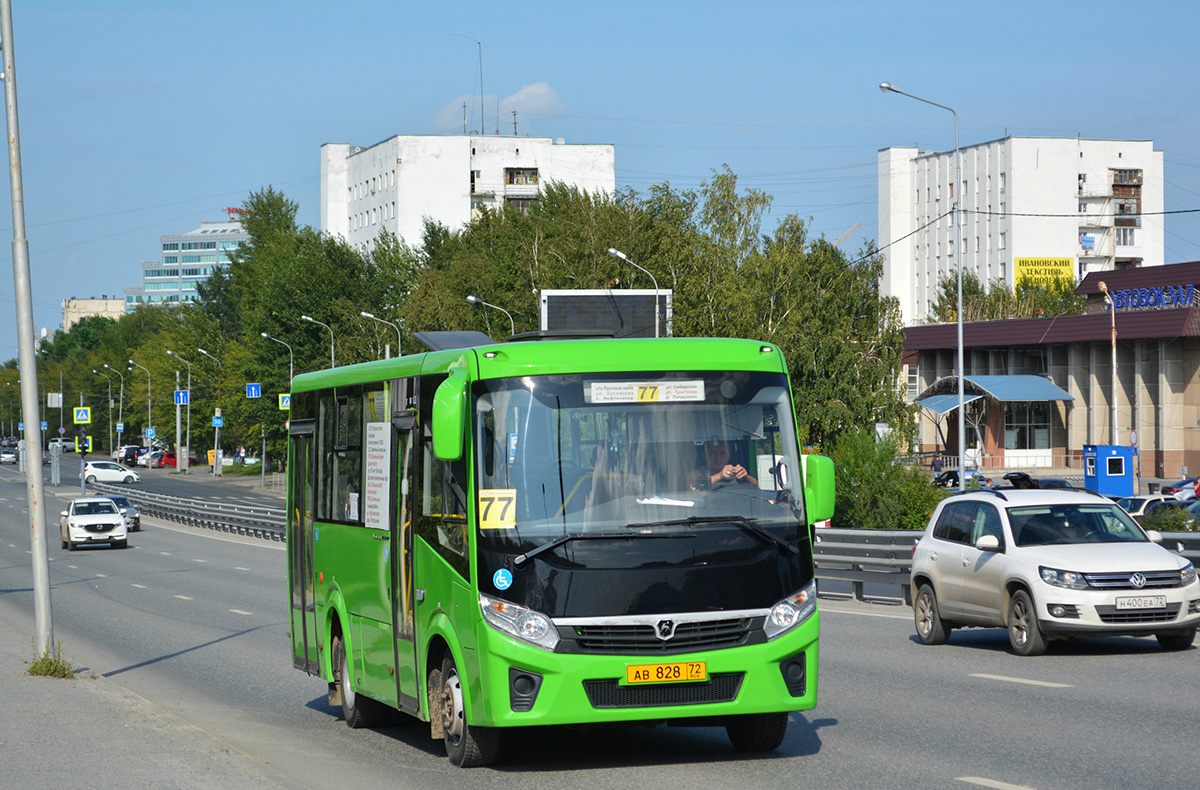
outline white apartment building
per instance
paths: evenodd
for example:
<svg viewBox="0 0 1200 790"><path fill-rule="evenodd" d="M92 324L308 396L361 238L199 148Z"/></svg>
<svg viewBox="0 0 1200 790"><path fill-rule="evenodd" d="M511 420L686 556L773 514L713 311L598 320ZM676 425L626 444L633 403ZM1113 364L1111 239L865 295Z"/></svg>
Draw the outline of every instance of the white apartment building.
<svg viewBox="0 0 1200 790"><path fill-rule="evenodd" d="M916 147L889 147L878 152L878 198L879 242L885 262L881 291L899 299L904 325L922 323L937 297L938 281L961 266L984 282L1003 280L1011 290L1018 278L1070 274L1078 281L1090 272L1163 265L1163 157L1148 140L1008 137L962 148L962 172L955 187L955 152L920 152ZM962 241L956 244L951 208L961 197Z"/></svg>
<svg viewBox="0 0 1200 790"><path fill-rule="evenodd" d="M508 136L447 135L398 135L366 148L340 143L325 143L321 149L321 229L365 250L384 228L410 244L420 244L424 217L429 217L456 231L470 221L472 212L484 207L496 210L506 203L524 209L537 200L541 185L558 180L590 193L615 191L614 147L609 144L565 144L562 139Z"/></svg>

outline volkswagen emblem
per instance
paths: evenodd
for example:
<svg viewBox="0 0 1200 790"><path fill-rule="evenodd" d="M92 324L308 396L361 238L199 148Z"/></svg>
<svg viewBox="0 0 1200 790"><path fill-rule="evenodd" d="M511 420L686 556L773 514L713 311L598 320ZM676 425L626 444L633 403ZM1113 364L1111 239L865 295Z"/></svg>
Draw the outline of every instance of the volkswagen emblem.
<svg viewBox="0 0 1200 790"><path fill-rule="evenodd" d="M1139 572L1135 572L1130 576L1129 581L1132 586L1137 589L1140 589L1144 587L1147 581L1145 576Z"/></svg>
<svg viewBox="0 0 1200 790"><path fill-rule="evenodd" d="M659 620L656 626L656 636L661 640L665 641L670 639L674 636L675 628L675 624L673 620Z"/></svg>

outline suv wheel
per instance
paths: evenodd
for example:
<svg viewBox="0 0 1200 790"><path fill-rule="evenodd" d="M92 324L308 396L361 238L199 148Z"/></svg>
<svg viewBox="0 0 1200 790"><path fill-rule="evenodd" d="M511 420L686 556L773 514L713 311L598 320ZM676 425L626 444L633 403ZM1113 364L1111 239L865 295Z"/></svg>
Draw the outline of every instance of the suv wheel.
<svg viewBox="0 0 1200 790"><path fill-rule="evenodd" d="M1029 594L1023 590L1018 590L1011 598L1008 613L1008 629L1011 646L1018 655L1027 656L1041 655L1046 651L1047 643L1038 623L1035 608Z"/></svg>
<svg viewBox="0 0 1200 790"><path fill-rule="evenodd" d="M920 587L914 606L914 618L917 635L922 643L928 645L939 645L945 643L952 628L941 619L935 594L930 584L925 584Z"/></svg>
<svg viewBox="0 0 1200 790"><path fill-rule="evenodd" d="M1154 634L1162 649L1174 651L1187 649L1193 644L1196 634L1196 627L1182 632L1162 633Z"/></svg>

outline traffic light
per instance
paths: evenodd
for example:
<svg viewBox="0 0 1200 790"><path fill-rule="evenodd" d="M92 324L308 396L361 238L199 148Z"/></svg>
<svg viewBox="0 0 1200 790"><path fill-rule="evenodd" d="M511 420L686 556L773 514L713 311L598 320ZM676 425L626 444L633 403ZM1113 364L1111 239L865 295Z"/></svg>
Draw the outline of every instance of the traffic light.
<svg viewBox="0 0 1200 790"><path fill-rule="evenodd" d="M75 438L75 449L79 454L82 459L92 450L92 438L86 434L86 428L81 425Z"/></svg>

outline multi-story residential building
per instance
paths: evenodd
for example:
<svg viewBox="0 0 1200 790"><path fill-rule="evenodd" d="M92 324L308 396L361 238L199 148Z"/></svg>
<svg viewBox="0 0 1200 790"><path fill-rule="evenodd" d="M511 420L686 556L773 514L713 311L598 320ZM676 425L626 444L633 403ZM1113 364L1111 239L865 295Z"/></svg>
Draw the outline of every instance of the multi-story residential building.
<svg viewBox="0 0 1200 790"><path fill-rule="evenodd" d="M410 244L419 244L425 216L456 230L470 221L472 213L486 207L495 210L506 204L524 209L537 200L541 186L557 180L589 192L615 191L614 146L606 144L564 144L561 138L460 135L398 135L366 148L339 143L325 143L321 150L321 229L365 250L384 228Z"/></svg>
<svg viewBox="0 0 1200 790"><path fill-rule="evenodd" d="M937 298L939 281L962 266L964 272L974 272L981 282L1002 281L1011 289L1019 279L1067 275L1079 281L1090 272L1163 265L1163 157L1148 140L1010 137L961 148L962 170L955 184L956 152L920 152L916 147L891 147L879 151L878 202L879 242L885 261L881 291L898 298L905 325L923 322ZM953 226L955 203L962 209L961 241Z"/></svg>
<svg viewBox="0 0 1200 790"><path fill-rule="evenodd" d="M160 237L160 256L158 260L142 262L142 286L125 288L125 312L131 312L140 304L178 304L198 301L197 283L207 279L217 267L228 267L230 254L242 242L250 240L237 217L243 209L229 208L224 211L231 217L228 221L202 222L200 228L181 234L165 234Z"/></svg>
<svg viewBox="0 0 1200 790"><path fill-rule="evenodd" d="M124 301L119 298L112 298L105 295L99 298L79 298L73 297L63 300L62 304L63 314L62 330L67 332L76 324L85 318L97 316L119 319L124 313Z"/></svg>

